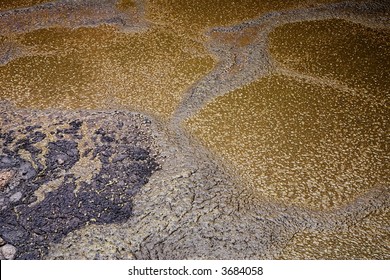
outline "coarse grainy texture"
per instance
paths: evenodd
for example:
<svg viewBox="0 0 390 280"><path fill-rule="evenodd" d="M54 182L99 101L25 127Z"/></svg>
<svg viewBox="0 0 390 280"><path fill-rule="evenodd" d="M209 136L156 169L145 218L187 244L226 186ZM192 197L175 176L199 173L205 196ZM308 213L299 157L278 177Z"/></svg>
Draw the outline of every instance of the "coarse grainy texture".
<svg viewBox="0 0 390 280"><path fill-rule="evenodd" d="M364 91L371 95L385 95L390 87L390 29L375 29L337 19L333 20L302 22L287 24L277 28L270 34L270 48L272 56L285 67L303 74L328 79L359 91Z"/></svg>
<svg viewBox="0 0 390 280"><path fill-rule="evenodd" d="M113 113L98 113L93 116L74 113L70 115L20 112L16 115L1 112L2 130L0 136L1 149L0 156L0 170L11 170L17 175L0 194L1 208L0 232L3 240L18 247L17 258L24 259L42 258L47 252L49 243L58 242L70 232L91 223L103 224L125 222L132 214L132 197L148 182L150 175L159 168L149 129L150 119L137 114Z"/></svg>
<svg viewBox="0 0 390 280"><path fill-rule="evenodd" d="M385 1L304 0L300 1L247 0L189 1L139 0L70 0L48 1L19 0L0 3L0 259L390 259L389 237L390 225L389 117L390 5Z"/></svg>
<svg viewBox="0 0 390 280"><path fill-rule="evenodd" d="M330 209L344 205L371 188L381 185L386 185L389 179L387 159L388 154L386 129L388 124L385 117L390 113L385 104L385 96L375 99L369 96L340 91L328 86L321 86L284 76L269 76L222 97L218 97L196 116L188 122L188 126L208 146L222 155L223 159L233 164L253 188L253 192L257 192L273 200L280 200L287 204L292 204L322 210Z"/></svg>
<svg viewBox="0 0 390 280"><path fill-rule="evenodd" d="M0 89L3 98L11 100L21 107L35 108L86 109L126 109L142 111L160 118L168 118L172 113L179 102L183 91L213 67L214 62L210 55L206 54L202 45L194 41L177 35L173 29L163 29L153 28L141 33L120 33L115 27L101 26L94 28L84 27L76 29L59 28L41 29L17 36L16 40L19 47L12 49L18 59L13 60L9 57L3 59L7 64L0 68ZM10 49L10 43L4 43L3 48Z"/></svg>

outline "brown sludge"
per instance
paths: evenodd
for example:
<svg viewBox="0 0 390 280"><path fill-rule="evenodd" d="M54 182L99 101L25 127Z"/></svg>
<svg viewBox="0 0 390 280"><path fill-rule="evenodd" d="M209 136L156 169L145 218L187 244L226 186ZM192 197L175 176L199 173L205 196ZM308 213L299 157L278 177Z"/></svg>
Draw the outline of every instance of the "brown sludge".
<svg viewBox="0 0 390 280"><path fill-rule="evenodd" d="M244 0L197 1L133 0L42 1L20 0L0 2L0 239L5 251L0 258L33 259L390 259L389 235L390 184L388 159L389 151L390 26L387 20L390 7L381 1L306 0L302 1Z"/></svg>

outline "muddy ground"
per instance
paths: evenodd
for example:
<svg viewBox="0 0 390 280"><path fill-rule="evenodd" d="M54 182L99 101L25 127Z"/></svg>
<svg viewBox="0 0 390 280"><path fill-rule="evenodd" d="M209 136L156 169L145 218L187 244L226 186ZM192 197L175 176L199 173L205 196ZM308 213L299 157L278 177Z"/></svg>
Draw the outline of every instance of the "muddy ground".
<svg viewBox="0 0 390 280"><path fill-rule="evenodd" d="M388 43L390 6L383 1L335 1L329 0L291 1L242 1L242 5L225 0L217 5L215 1L184 2L178 1L21 1L5 3L0 12L0 125L0 259L390 259L390 188L388 157L388 92L390 47Z"/></svg>

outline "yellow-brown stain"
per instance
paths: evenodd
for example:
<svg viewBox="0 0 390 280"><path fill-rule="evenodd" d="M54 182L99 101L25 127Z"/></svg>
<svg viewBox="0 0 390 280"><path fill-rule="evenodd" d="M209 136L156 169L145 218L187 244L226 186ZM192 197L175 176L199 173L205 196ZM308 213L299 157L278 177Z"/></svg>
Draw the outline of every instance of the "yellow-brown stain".
<svg viewBox="0 0 390 280"><path fill-rule="evenodd" d="M31 108L94 109L108 109L117 108L143 111L161 118L168 118L177 105L187 87L211 70L214 65L214 60L206 53L201 44L178 35L171 29L159 29L155 28L143 33L120 33L113 27L105 26L94 28L82 28L74 29L60 28L42 29L18 36L17 40L27 47L40 51L40 55L26 56L15 60L0 68L0 89L2 98L14 101L17 106Z"/></svg>
<svg viewBox="0 0 390 280"><path fill-rule="evenodd" d="M272 200L314 209L330 209L349 203L355 198L371 188L387 182L389 178L386 158L388 153L386 117L390 113L380 96L376 100L371 97L317 85L284 76L275 75L261 79L221 97L217 98L200 111L196 116L187 121L188 128L207 146L233 166L255 193Z"/></svg>
<svg viewBox="0 0 390 280"><path fill-rule="evenodd" d="M390 31L386 29L374 29L357 24L338 19L322 21L310 21L286 24L275 29L270 35L270 49L274 58L288 68L310 75L340 81L352 88L363 89L375 94L387 92L390 87Z"/></svg>

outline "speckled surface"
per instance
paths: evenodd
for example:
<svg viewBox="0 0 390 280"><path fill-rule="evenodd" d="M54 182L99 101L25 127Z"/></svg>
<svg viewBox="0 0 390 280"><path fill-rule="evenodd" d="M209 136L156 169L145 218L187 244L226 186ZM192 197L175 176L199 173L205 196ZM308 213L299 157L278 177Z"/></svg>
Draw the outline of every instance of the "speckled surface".
<svg viewBox="0 0 390 280"><path fill-rule="evenodd" d="M373 187L386 185L389 179L387 160L387 137L386 132L387 122L383 117L389 113L383 98L376 102L371 98L336 90L331 87L321 87L314 84L284 76L269 76L222 97L217 98L188 123L192 131L202 139L205 144L220 153L225 160L232 163L252 187L254 192L258 192L273 200L280 200L287 204L292 204L322 210L330 209L344 205Z"/></svg>
<svg viewBox="0 0 390 280"><path fill-rule="evenodd" d="M383 1L338 1L334 0L276 1L136 1L120 0L24 1L0 1L0 236L3 242L16 248L16 259L389 259L390 194L389 157L390 5Z"/></svg>

